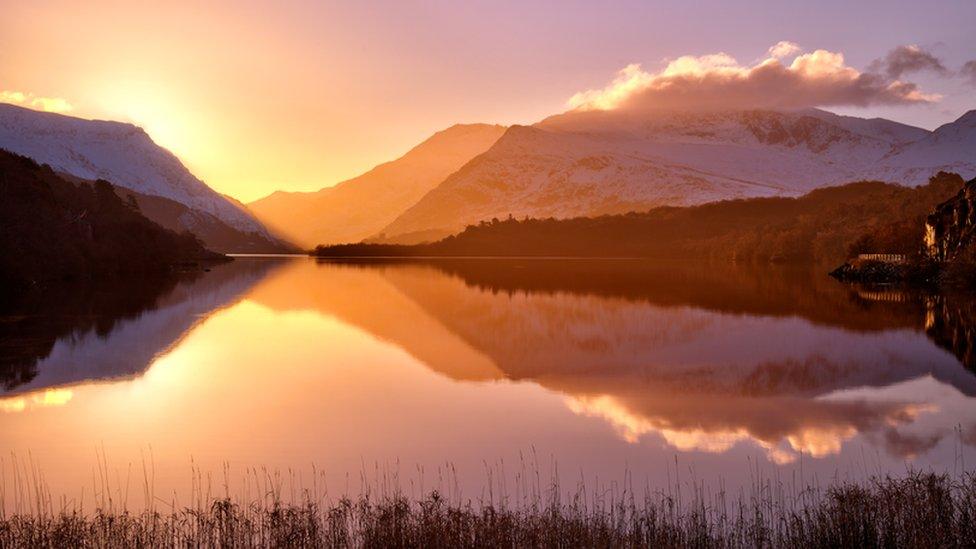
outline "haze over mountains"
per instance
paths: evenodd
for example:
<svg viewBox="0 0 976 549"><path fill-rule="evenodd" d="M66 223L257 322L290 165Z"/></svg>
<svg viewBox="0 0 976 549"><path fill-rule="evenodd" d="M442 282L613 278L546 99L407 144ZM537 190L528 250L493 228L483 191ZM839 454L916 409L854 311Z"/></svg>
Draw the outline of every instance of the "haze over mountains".
<svg viewBox="0 0 976 549"><path fill-rule="evenodd" d="M413 243L441 238L483 220L509 217L571 217L642 211L661 205L686 206L727 199L772 196L797 196L816 188L860 180L880 180L917 186L939 171L957 172L966 179L976 175L976 115L973 111L933 132L882 119L846 117L815 109L792 111L755 110L716 112L660 111L573 111L545 119L534 126L513 126L489 150L467 163L381 231L386 242Z"/></svg>
<svg viewBox="0 0 976 549"><path fill-rule="evenodd" d="M249 204L249 208L266 224L300 245L310 248L322 243L357 242L376 234L448 176L474 157L489 149L506 130L503 126L483 124L458 124L435 134L397 159L380 165L360 176L314 192L277 192Z"/></svg>
<svg viewBox="0 0 976 549"><path fill-rule="evenodd" d="M222 252L277 251L287 248L240 204L216 192L188 171L176 156L158 145L139 127L119 122L82 119L0 103L0 148L29 157L40 163L50 165L54 170L81 180L105 179L117 186L132 190L143 214L167 228L192 232L209 247Z"/></svg>

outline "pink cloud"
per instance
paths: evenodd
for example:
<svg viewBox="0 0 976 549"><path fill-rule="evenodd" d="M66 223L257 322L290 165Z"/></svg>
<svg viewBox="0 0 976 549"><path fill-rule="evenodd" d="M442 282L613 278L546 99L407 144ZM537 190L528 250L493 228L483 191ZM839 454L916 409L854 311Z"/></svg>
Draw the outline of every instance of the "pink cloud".
<svg viewBox="0 0 976 549"><path fill-rule="evenodd" d="M781 59L786 58L801 52L802 48L796 43L788 41L781 41L769 48L768 52L767 52L770 58Z"/></svg>
<svg viewBox="0 0 976 549"><path fill-rule="evenodd" d="M869 70L873 72L884 73L889 79L896 79L908 73L924 71L930 71L945 77L951 73L936 56L916 45L905 45L894 48L884 58L877 60L870 65Z"/></svg>
<svg viewBox="0 0 976 549"><path fill-rule="evenodd" d="M749 66L742 65L729 55L722 53L700 56L683 56L671 61L658 72L647 72L636 64L628 65L604 88L577 93L569 101L569 107L586 110L671 108L688 109L765 108L799 108L815 106L858 106L927 103L938 101L939 95L923 93L916 84L893 79L876 72L862 72L847 65L841 53L819 50L797 56L787 65L777 56L788 56L800 51L794 43L781 42L769 49L770 57Z"/></svg>

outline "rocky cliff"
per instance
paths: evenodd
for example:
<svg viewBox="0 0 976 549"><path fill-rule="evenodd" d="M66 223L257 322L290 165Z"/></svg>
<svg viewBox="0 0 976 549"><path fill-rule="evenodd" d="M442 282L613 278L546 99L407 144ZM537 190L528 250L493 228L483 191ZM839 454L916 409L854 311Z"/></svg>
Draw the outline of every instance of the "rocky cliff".
<svg viewBox="0 0 976 549"><path fill-rule="evenodd" d="M954 259L973 242L976 231L976 178L966 183L956 196L937 206L934 212L928 216L926 221L924 242L929 256L939 262L948 262Z"/></svg>

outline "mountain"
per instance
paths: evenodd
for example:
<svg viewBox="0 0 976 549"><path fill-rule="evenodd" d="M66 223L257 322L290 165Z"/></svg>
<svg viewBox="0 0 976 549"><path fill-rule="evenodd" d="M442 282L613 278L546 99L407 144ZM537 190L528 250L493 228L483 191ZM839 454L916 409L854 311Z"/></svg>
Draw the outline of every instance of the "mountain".
<svg viewBox="0 0 976 549"><path fill-rule="evenodd" d="M893 144L905 144L917 141L928 136L931 132L925 129L881 118L866 119L852 116L845 116L814 108L800 110L802 114L818 118L830 124L841 127L855 133L877 137Z"/></svg>
<svg viewBox="0 0 976 549"><path fill-rule="evenodd" d="M48 166L40 166L32 159L0 150L0 288L6 290L34 285L38 282L67 278L88 278L96 274L165 272L174 263L223 257L205 249L193 235L169 231L148 219L116 194L116 188L102 179L92 184L77 184L63 179Z"/></svg>
<svg viewBox="0 0 976 549"><path fill-rule="evenodd" d="M246 243L258 241L269 251L282 249L282 244L258 221L244 209L213 190L189 172L176 156L154 143L144 130L134 125L110 121L88 120L28 109L7 104L0 104L0 148L32 158L40 163L49 165L56 171L87 180L103 179L142 195L165 198L186 206L191 213L186 216L186 222L181 224L182 229L192 231L200 226L192 219L210 216L239 234L240 245L236 242L211 241L205 230L198 235L208 245L225 252L256 251Z"/></svg>
<svg viewBox="0 0 976 549"><path fill-rule="evenodd" d="M976 174L976 159L971 155L976 138L970 114L933 132L885 120L845 117L812 108L798 111L745 111L711 112L657 111L639 114L614 111L573 111L548 118L532 126L512 126L488 151L472 159L383 229L379 241L407 243L435 240L483 220L509 217L562 218L643 211L662 205L687 206L728 199L779 196L798 196L817 188L870 178L917 186L939 171L955 171L968 178Z"/></svg>
<svg viewBox="0 0 976 549"><path fill-rule="evenodd" d="M234 228L212 214L192 208L174 200L157 196L143 194L119 187L117 191L122 198L127 200L128 196L132 196L142 214L163 227L176 232L188 231L196 236L210 248L235 253L265 253L294 251L292 247L277 240L269 241L266 232L245 232Z"/></svg>
<svg viewBox="0 0 976 549"><path fill-rule="evenodd" d="M362 175L316 192L278 192L249 204L248 208L263 222L300 245L310 248L323 243L357 242L377 233L430 190L471 159L487 150L506 131L503 126L480 124L453 126L435 134L396 160L382 164Z"/></svg>
<svg viewBox="0 0 976 549"><path fill-rule="evenodd" d="M865 176L873 179L915 181L938 171L945 171L958 173L968 180L976 175L976 110L970 110L954 122L943 125L921 139L895 147L879 164L868 169Z"/></svg>
<svg viewBox="0 0 976 549"><path fill-rule="evenodd" d="M666 206L639 213L560 219L506 219L480 223L434 243L415 245L369 243L316 248L316 255L327 257L371 256L388 257L446 256L623 257L651 257L661 259L779 260L798 262L838 262L847 258L853 244L864 247L855 253L910 253L921 248L925 216L937 205L955 195L965 183L957 174L938 173L924 186L909 187L879 182L858 182L814 190L798 198L771 197L731 200L678 208ZM860 239L866 232L881 237L890 233L897 238ZM905 221L893 229L890 224Z"/></svg>

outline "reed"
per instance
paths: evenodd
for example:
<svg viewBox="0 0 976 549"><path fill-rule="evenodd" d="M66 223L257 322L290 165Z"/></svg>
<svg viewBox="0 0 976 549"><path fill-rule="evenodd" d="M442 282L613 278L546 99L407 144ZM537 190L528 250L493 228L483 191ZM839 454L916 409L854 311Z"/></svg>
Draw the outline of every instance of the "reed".
<svg viewBox="0 0 976 549"><path fill-rule="evenodd" d="M85 501L54 501L32 459L3 464L15 472L0 484L0 547L612 547L976 547L976 474L951 475L918 472L872 478L863 482L837 481L823 488L758 479L748 491L732 498L723 491L713 494L695 480L683 487L677 479L664 490L635 492L628 474L624 483L588 489L582 480L565 492L555 472L543 483L536 463L517 472L514 495L496 477L505 473L488 466L485 491L477 498L462 498L453 466L438 469L435 490L423 488L424 471L418 469L419 482L409 482L418 495L407 495L400 485L399 468L379 468L360 474L360 495L331 498L318 470L310 476L249 468L236 495L231 495L229 467L218 480L194 467L191 501L164 500L154 493L154 468L144 460L142 490L146 503L137 511L128 510L131 467L124 477L112 474L103 453L93 477L88 513Z"/></svg>

